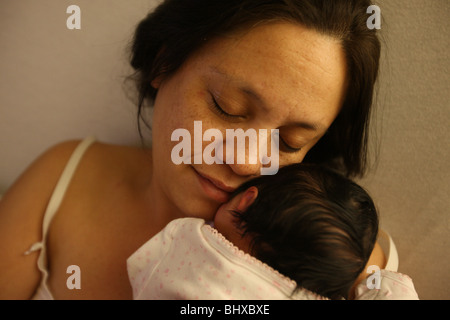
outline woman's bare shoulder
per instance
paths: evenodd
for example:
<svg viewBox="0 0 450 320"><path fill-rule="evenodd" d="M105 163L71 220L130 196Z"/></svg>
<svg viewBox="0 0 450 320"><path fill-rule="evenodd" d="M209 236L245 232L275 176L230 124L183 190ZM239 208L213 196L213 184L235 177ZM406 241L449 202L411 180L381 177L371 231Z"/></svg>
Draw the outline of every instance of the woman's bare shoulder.
<svg viewBox="0 0 450 320"><path fill-rule="evenodd" d="M42 220L42 216L38 213L43 213L55 186L68 160L76 147L80 141L68 141L52 146L35 159L18 178L7 191L0 202L0 218L3 222L7 222L14 225L16 221L21 221L22 227L34 224L36 222ZM38 242L41 233L34 231L32 236L28 235ZM2 229L6 224L0 223Z"/></svg>
<svg viewBox="0 0 450 320"><path fill-rule="evenodd" d="M78 196L80 192L92 192L97 193L95 188L100 188L117 183L125 184L129 189L133 189L140 181L145 176L150 175L151 165L151 151L142 147L121 145L106 143L99 141L95 141L84 153L79 163L71 182L73 186L72 190L68 190L68 196ZM58 179L68 160L81 141L66 141L55 146L48 151L47 165L60 168L55 174ZM70 194L70 191L75 191L75 194Z"/></svg>
<svg viewBox="0 0 450 320"><path fill-rule="evenodd" d="M37 253L26 256L22 254L29 249L30 245L42 240L42 223L44 214L55 187L62 173L74 151L81 141L77 140L72 140L59 143L49 148L37 157L5 193L0 202L0 251L2 255L0 262L0 298L25 299L31 297L40 279L40 274L36 267ZM86 185L91 182L88 180L108 173L113 176L134 177L127 180L132 180L139 175L133 163L144 163L148 153L143 148L120 146L97 142L90 146L81 160L79 167L80 175L76 173L74 178Z"/></svg>
<svg viewBox="0 0 450 320"><path fill-rule="evenodd" d="M9 189L2 199L0 208L4 209L5 206L17 205L21 203L28 206L39 207L37 204L46 205L53 191L56 184L74 151L81 142L80 140L71 140L58 143L47 149L30 164ZM128 168L124 166L128 163L142 159L146 153L142 148L121 146L96 142L85 152L85 154L79 163L89 171L89 168L110 167L122 168L126 172Z"/></svg>
<svg viewBox="0 0 450 320"><path fill-rule="evenodd" d="M0 252L2 252L2 259L0 259L0 298L23 299L30 298L40 280L40 275L36 267L37 254L26 256L22 254L29 249L32 244L41 240L43 215L57 181L62 172L67 161L78 143L77 141L68 141L54 146L45 151L35 160L29 166L20 176L7 191L0 202Z"/></svg>
<svg viewBox="0 0 450 320"><path fill-rule="evenodd" d="M85 176L100 180L98 182L103 182L105 177L101 175L107 175L109 181L122 179L127 181L131 184L138 183L140 177L148 175L151 165L151 153L149 149L137 146L130 146L96 142L90 148L86 153L84 161L82 164Z"/></svg>

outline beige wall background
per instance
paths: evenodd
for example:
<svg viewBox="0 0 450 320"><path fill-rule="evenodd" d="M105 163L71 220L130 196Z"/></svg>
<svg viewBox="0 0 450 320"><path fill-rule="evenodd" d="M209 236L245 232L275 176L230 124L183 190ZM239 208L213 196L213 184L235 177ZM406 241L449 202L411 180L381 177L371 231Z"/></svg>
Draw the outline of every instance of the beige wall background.
<svg viewBox="0 0 450 320"><path fill-rule="evenodd" d="M30 163L45 149L58 142L70 139L80 139L92 134L104 142L120 144L139 144L134 105L124 90L124 79L131 73L127 63L126 48L138 22L159 0L71 0L1 0L0 8L0 193L4 192ZM379 207L383 228L390 232L398 248L400 260L399 271L412 276L421 299L450 299L450 168L450 129L449 82L450 54L450 0L381 0L376 2L380 6L383 18L381 33L385 43L376 112L374 120L373 150L379 149L378 161L369 176L360 181L373 196ZM81 9L81 30L66 29L67 7L76 3Z"/></svg>

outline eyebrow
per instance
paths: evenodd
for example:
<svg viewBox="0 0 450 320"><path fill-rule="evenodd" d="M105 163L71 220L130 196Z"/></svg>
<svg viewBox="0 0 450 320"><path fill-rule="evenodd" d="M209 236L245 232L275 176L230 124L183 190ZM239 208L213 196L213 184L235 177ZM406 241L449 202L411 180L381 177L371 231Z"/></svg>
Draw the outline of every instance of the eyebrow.
<svg viewBox="0 0 450 320"><path fill-rule="evenodd" d="M227 73L221 70L216 67L210 67L211 71L216 74L222 77L231 82L238 84L238 90L248 96L251 97L258 102L261 107L266 111L268 111L267 105L265 101L260 94L244 81L242 79L234 77ZM323 125L316 123L312 123L304 121L300 121L292 123L293 126L301 128L310 131L323 131Z"/></svg>
<svg viewBox="0 0 450 320"><path fill-rule="evenodd" d="M216 74L217 74L223 78L225 78L227 81L232 82L238 85L238 90L248 96L253 98L254 100L258 101L264 110L268 111L267 105L266 104L263 98L249 85L243 80L227 73L222 71L219 69L215 67L211 67L211 71Z"/></svg>

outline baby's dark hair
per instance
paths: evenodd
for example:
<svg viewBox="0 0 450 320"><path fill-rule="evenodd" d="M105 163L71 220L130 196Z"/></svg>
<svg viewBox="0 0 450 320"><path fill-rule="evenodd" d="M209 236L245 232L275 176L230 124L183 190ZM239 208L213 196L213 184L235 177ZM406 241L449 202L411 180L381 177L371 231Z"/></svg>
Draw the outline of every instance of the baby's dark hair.
<svg viewBox="0 0 450 320"><path fill-rule="evenodd" d="M258 196L252 205L244 212L235 212L237 225L242 231L243 236L250 235L252 239L251 246L251 254L266 263L281 273L296 281L297 289L304 288L331 299L347 299L351 288L359 275L365 268L376 241L378 230L378 216L373 201L364 189L346 177L317 165L297 164L281 168L275 176L261 176L245 183L236 190L234 196L253 186L258 188Z"/></svg>

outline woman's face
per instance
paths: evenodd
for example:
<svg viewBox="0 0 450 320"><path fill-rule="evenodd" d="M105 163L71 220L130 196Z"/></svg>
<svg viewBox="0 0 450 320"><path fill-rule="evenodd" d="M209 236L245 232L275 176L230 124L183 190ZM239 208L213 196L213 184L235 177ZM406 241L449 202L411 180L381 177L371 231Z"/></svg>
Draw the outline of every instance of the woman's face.
<svg viewBox="0 0 450 320"><path fill-rule="evenodd" d="M228 200L229 193L243 182L260 175L261 162L240 164L216 164L194 163L194 121L201 121L202 133L209 129L216 129L222 132L224 146L226 142L226 129L252 129L279 130L279 166L301 162L307 153L326 132L340 111L346 89L346 66L344 54L339 42L333 38L322 35L298 25L287 23L278 23L259 26L245 33L213 39L191 56L177 72L170 76L156 80L151 84L159 90L154 105L152 132L152 144L154 182L164 195L166 201L177 211L176 216L200 217L210 221L220 205ZM174 164L171 157L172 149L181 141L171 141L172 134L177 128L190 130L192 144L191 164ZM203 141L202 150L209 145L211 141Z"/></svg>

